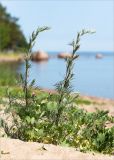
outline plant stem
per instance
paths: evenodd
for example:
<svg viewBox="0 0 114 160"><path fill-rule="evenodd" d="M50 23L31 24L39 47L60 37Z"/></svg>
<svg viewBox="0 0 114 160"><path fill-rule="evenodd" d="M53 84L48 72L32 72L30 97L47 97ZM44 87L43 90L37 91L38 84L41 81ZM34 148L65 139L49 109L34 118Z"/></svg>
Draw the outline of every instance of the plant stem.
<svg viewBox="0 0 114 160"><path fill-rule="evenodd" d="M28 104L28 59L26 57L25 64L26 68L25 66L26 69L25 74L25 103L27 104L25 104L27 108Z"/></svg>
<svg viewBox="0 0 114 160"><path fill-rule="evenodd" d="M42 32L46 30L49 30L50 28L45 26L43 27L40 28L40 27L34 32L32 34L30 38L29 44L27 50L25 60L25 77L24 82L22 79L23 87L25 102L26 109L28 107L29 103L29 94L28 96L29 92L29 89L30 85L28 83L28 73L29 75L28 71L29 73L30 63L29 65L30 56L32 49L35 43L35 41L40 32ZM23 80L23 77L22 78Z"/></svg>

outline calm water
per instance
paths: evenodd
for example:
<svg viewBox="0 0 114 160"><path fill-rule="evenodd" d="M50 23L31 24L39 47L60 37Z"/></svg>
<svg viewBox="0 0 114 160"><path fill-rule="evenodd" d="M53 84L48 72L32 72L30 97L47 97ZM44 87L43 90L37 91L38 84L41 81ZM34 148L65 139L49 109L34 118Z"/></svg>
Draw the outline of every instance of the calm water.
<svg viewBox="0 0 114 160"><path fill-rule="evenodd" d="M78 92L85 95L89 95L101 97L112 98L114 99L114 54L108 53L104 53L104 57L101 59L96 59L95 57L95 53L89 54L91 53L81 53L79 58L76 62L74 68L74 72L75 74L74 79L72 83L74 87L74 91ZM56 58L52 58L47 62L37 63L31 62L30 79L36 79L36 85L43 88L47 88L54 89L54 84L63 79L65 71L65 61L61 59ZM21 64L18 69L18 72L24 72L24 64ZM55 53L50 53L53 54Z"/></svg>

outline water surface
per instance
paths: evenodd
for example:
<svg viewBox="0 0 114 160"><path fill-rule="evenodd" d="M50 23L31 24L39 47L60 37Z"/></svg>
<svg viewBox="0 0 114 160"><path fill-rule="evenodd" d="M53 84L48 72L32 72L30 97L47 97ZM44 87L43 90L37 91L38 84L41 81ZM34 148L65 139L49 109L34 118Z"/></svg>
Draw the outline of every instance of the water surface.
<svg viewBox="0 0 114 160"><path fill-rule="evenodd" d="M72 84L74 88L74 91L86 95L96 96L101 97L110 98L114 98L114 54L112 53L105 52L103 58L101 59L96 59L95 57L95 53L91 54L92 53L81 53L79 58L76 60L74 68L74 73L75 75ZM65 71L65 62L63 59L53 58L48 61L39 63L31 62L30 76L29 80L36 79L36 85L43 88L47 88L54 89L54 84L63 79ZM23 72L24 70L24 66L23 64L19 67L18 71ZM53 54L55 53L50 53Z"/></svg>

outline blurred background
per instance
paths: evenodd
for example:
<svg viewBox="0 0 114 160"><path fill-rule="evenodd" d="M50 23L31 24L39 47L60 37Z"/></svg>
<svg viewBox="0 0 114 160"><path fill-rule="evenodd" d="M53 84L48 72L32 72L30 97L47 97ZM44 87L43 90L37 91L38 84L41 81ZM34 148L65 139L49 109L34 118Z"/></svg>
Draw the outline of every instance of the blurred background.
<svg viewBox="0 0 114 160"><path fill-rule="evenodd" d="M80 56L77 60L74 67L74 71L75 75L72 84L74 88L74 92L78 92L83 95L87 95L108 98L114 99L114 44L114 18L113 14L114 8L114 0L107 1L103 0L99 1L94 0L92 1L87 0L77 1L53 1L49 0L45 1L19 0L0 0L0 88L8 85L11 86L16 86L16 79L18 79L19 73L24 73L24 68L23 55L24 53L23 48L27 47L30 36L33 30L37 29L38 26L47 26L51 27L51 30L43 33L39 36L35 45L33 49L33 53L39 53L48 56L47 61L37 61L35 58L35 61L31 61L31 66L29 80L36 78L36 86L44 88L54 89L54 84L63 79L65 71L65 62L63 55L68 56L72 52L72 48L68 45L76 36L77 32L83 29L96 29L96 34L86 36L81 39L81 46L78 52Z"/></svg>

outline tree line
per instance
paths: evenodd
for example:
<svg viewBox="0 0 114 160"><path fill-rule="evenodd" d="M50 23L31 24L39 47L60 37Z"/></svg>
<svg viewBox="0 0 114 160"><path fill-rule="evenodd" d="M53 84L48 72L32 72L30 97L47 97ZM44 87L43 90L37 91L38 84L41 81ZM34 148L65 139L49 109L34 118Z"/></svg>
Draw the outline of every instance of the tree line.
<svg viewBox="0 0 114 160"><path fill-rule="evenodd" d="M11 16L11 14L7 12L7 10L4 6L3 7L1 3L0 6L0 50L2 51L7 50L5 51L11 50L16 51L20 49L20 48L24 48L28 45L25 37L18 23L18 18Z"/></svg>

